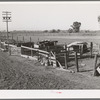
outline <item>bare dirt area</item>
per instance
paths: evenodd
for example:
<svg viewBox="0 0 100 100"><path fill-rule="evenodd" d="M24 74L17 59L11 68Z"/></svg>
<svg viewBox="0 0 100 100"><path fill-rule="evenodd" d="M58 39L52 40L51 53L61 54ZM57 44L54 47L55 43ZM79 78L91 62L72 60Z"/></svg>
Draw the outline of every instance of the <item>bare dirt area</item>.
<svg viewBox="0 0 100 100"><path fill-rule="evenodd" d="M20 57L21 56L10 56L6 53L0 51L0 56L1 54L0 61L0 89L100 89L100 77L94 77L91 71L89 73L91 72L91 74L87 74L88 72L89 71L85 71L81 72L86 68L90 68L85 66L85 68L84 69L81 65L80 68L80 72L70 73L66 71L54 68L50 67L52 66L45 67L47 66L41 66L39 62ZM90 62L87 59L90 59L88 58L83 61L90 63L91 62L92 62L90 66L93 70L93 64L92 66L93 61L93 59L90 60ZM75 66L72 67L75 69ZM85 62L81 62L83 63ZM87 63L86 65L88 65Z"/></svg>

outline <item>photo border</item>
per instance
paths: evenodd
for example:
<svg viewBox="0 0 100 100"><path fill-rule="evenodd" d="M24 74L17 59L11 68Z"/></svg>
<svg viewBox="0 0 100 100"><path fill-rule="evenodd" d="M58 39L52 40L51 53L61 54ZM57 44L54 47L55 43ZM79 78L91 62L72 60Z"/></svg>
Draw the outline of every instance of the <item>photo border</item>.
<svg viewBox="0 0 100 100"><path fill-rule="evenodd" d="M100 98L99 94L100 96L100 90L86 90L85 93L83 90L68 90L67 93L72 97L68 97L68 98L64 95L66 95L66 89L64 92L61 90L49 90L52 92L51 95L53 97L47 96L49 97L41 97L43 96L37 97L31 97L30 94L35 91L33 89L32 91L29 95L28 91L29 93L29 90L22 90L26 92L22 95L27 95L28 93L29 97L21 97L22 94L20 94L20 97L18 97L18 95L17 95L19 91L22 93L22 92L21 90L6 90L8 91L4 90L0 90L0 96L1 94L0 99L1 100L8 100L8 99L12 100L10 99L15 100L24 100L22 99L27 100L45 100L43 99L50 100L56 100L54 99L59 100L66 100L64 99L69 100L99 100ZM84 1L86 2L91 1L89 2L93 1L97 2L95 1L100 1L100 0L0 0L0 2L42 2L40 1L45 2L49 2L47 1L53 2L55 2L62 1L60 2L67 1L69 2L70 1L74 2L73 1L77 2L77 1L79 2ZM77 91L78 91L78 95L81 94L81 97L75 98L74 95L70 95L70 91L74 91L75 94ZM84 92L85 94L85 95L89 94L88 95L92 94L94 94L90 96L92 97L89 96L88 98L88 96L84 97ZM36 95L39 93L41 94L41 91L38 91L37 90ZM96 96L95 94L95 98L93 95L96 93L98 94ZM9 95L14 95L11 97L9 97ZM44 90L42 91L49 92L45 90ZM12 94L15 92L15 95ZM17 97L14 98L14 96L17 96ZM1 97L2 96L4 97Z"/></svg>

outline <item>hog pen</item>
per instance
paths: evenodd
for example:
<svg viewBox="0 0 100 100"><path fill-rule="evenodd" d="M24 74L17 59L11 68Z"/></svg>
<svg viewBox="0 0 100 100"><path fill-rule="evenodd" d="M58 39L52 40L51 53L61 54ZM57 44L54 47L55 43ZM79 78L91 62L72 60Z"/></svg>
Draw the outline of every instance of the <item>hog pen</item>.
<svg viewBox="0 0 100 100"><path fill-rule="evenodd" d="M42 64L46 66L50 66L57 67L64 69L68 69L68 65L70 58L74 58L75 60L74 59L77 70L77 72L79 71L78 64L78 60L81 56L81 59L83 54L82 49L82 45L78 45L80 46L80 49L77 51L70 50L70 47L67 47L67 45L63 45L65 46L65 49L61 49L61 52L59 52L49 51L49 52L45 50L40 50L38 47L38 49L30 47L22 46L21 47L21 56L30 58L32 57L34 58L35 56L35 59L39 60L41 63ZM91 57L92 55L92 51L91 49L93 49L93 46L91 42L90 45L91 43L91 47L87 49L90 49L90 55Z"/></svg>
<svg viewBox="0 0 100 100"><path fill-rule="evenodd" d="M37 45L33 43L19 43L15 45L9 44L10 52L8 52L12 54L10 55L20 55L20 56L28 58L32 60L38 60L42 65L49 66L53 66L55 68L59 68L63 69L68 70L70 69L69 64L71 59L75 59L72 61L74 61L76 68L77 72L81 71L79 69L79 67L78 60L83 58L85 52L84 52L82 44L80 44L82 45L78 44L79 48L78 50L76 49L72 50L71 47L73 47L65 44L63 46L64 48L59 51L61 52L56 52L55 50L53 51L47 51L47 49L43 50L39 48L34 48L34 45ZM88 49L89 51L89 56L92 57L94 57L94 51L95 51L98 52L99 52L100 48L99 48L100 46L98 46L98 50L96 51L95 48L93 50L93 44L91 41L90 46ZM6 51L7 49L8 44L4 42L2 42L1 41L0 46L1 49ZM54 48L56 47L51 47Z"/></svg>

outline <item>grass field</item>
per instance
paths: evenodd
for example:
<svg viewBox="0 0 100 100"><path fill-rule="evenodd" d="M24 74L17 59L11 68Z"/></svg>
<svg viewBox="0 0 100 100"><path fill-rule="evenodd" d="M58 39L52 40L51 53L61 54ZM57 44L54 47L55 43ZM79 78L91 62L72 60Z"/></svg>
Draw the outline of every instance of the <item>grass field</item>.
<svg viewBox="0 0 100 100"><path fill-rule="evenodd" d="M93 31L87 32L73 33L68 33L65 31L66 32L54 33L46 33L41 31L37 32L32 31L34 32L29 31L31 32L25 31L20 31L22 32L18 31L14 31L16 32L10 32L9 35L11 39L13 35L13 39L17 40L17 36L19 41L23 41L23 37L24 35L24 40L25 42L30 41L30 37L31 37L31 41L33 42L37 42L39 40L37 39L42 40L47 39L54 40L58 40L58 43L62 44L67 43L68 44L75 41L84 41L89 42L100 43L100 31ZM1 35L6 35L6 33L1 33Z"/></svg>
<svg viewBox="0 0 100 100"><path fill-rule="evenodd" d="M13 40L14 38L16 41L18 36L18 41L23 41L23 35L24 37L24 41L26 42L30 41L30 37L31 37L31 41L33 42L37 42L39 38L39 40L42 40L48 39L53 40L58 40L58 43L62 44L66 43L68 44L75 41L84 41L89 42L100 43L100 32L98 31L83 32L77 33L68 33L65 31L66 32L54 33L46 33L41 31L37 32L33 31L34 32L30 31L14 31L9 33L9 37L11 40L13 36ZM6 36L7 33L5 32L1 32L0 35L2 36Z"/></svg>

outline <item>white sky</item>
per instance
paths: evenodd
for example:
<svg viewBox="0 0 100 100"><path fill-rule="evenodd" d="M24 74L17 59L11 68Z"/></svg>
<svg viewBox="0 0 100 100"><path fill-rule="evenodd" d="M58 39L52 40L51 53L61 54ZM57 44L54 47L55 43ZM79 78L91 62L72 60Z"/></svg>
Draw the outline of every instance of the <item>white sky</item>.
<svg viewBox="0 0 100 100"><path fill-rule="evenodd" d="M35 30L58 29L62 29L66 30L71 27L69 26L72 25L74 21L78 21L82 23L81 26L81 30L87 29L92 30L99 30L100 28L100 26L98 22L97 18L100 14L100 2L74 2L70 1L72 2L12 2L0 3L0 30L6 30L6 23L2 22L2 11L8 11L12 12L12 21L13 22L9 23L9 30Z"/></svg>

